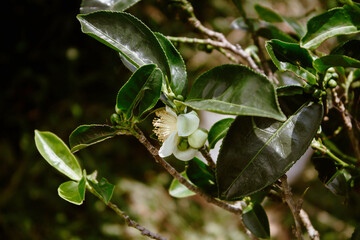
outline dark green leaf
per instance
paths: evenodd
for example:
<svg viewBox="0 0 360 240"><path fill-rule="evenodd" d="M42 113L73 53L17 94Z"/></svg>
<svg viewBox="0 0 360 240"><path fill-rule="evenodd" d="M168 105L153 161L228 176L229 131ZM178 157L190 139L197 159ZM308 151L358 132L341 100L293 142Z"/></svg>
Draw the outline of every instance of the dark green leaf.
<svg viewBox="0 0 360 240"><path fill-rule="evenodd" d="M208 140L210 149L213 149L218 141L225 137L226 134L231 124L233 123L234 119L232 118L225 118L227 119L223 119L215 123L211 128L208 134Z"/></svg>
<svg viewBox="0 0 360 240"><path fill-rule="evenodd" d="M335 165L332 159L323 157L313 157L311 160L314 165L316 170L318 173L318 177L321 182L325 184L326 184L336 172L337 170Z"/></svg>
<svg viewBox="0 0 360 240"><path fill-rule="evenodd" d="M341 44L341 45L332 50L331 53L333 55L344 55L353 58L357 60L360 60L360 40L354 39L352 40L351 40Z"/></svg>
<svg viewBox="0 0 360 240"><path fill-rule="evenodd" d="M305 36L301 40L301 46L308 49L314 49L318 47L322 42L332 37L340 35L348 34L352 34L360 32L360 14L348 6L345 6L341 8L335 8L314 17L310 19L307 23L307 31Z"/></svg>
<svg viewBox="0 0 360 240"><path fill-rule="evenodd" d="M169 194L174 197L179 198L183 198L192 196L197 194L191 191L186 187L180 183L177 179L174 178L169 188ZM189 180L189 179L186 174L186 172L181 173L181 175L185 178Z"/></svg>
<svg viewBox="0 0 360 240"><path fill-rule="evenodd" d="M333 67L345 67L343 68L349 67L356 68L360 68L360 61L346 56L344 55L328 55L319 58L314 61L313 64L314 68L319 72L324 73L326 72L328 68Z"/></svg>
<svg viewBox="0 0 360 240"><path fill-rule="evenodd" d="M140 1L141 0L83 0L81 4L80 12L85 14L86 13L90 13L96 11L103 10L120 11L124 11L129 8L133 5Z"/></svg>
<svg viewBox="0 0 360 240"><path fill-rule="evenodd" d="M36 146L38 150L45 160L52 166L60 172L69 177L70 179L78 181L82 178L82 171L80 167L79 163L76 158L71 152L64 142L54 134L50 132L44 132L35 130L35 140Z"/></svg>
<svg viewBox="0 0 360 240"><path fill-rule="evenodd" d="M134 117L139 120L140 120L143 114L150 109L155 106L160 97L163 76L160 70L154 65L145 65L140 68L135 72L124 86L120 90L117 96L116 107L116 112L119 114L124 113L125 118L128 120L132 117Z"/></svg>
<svg viewBox="0 0 360 240"><path fill-rule="evenodd" d="M266 27L262 27L257 30L256 33L258 35L262 37L270 40L273 39L277 39L286 42L292 43L296 43L298 41L289 35L290 34L285 33L278 28L272 25L267 25Z"/></svg>
<svg viewBox="0 0 360 240"><path fill-rule="evenodd" d="M117 129L107 125L100 125L95 124L91 125L82 125L77 128L73 131L69 137L69 141L71 149L73 153L89 146L103 141L112 137L116 135L116 133Z"/></svg>
<svg viewBox="0 0 360 240"><path fill-rule="evenodd" d="M301 95L305 92L304 91L302 86L294 85L290 85L286 86L280 87L276 89L278 97L279 96L288 96Z"/></svg>
<svg viewBox="0 0 360 240"><path fill-rule="evenodd" d="M314 85L316 82L316 76L311 72L312 66L312 62L313 62L312 58L307 50L302 48L297 44L292 43L288 43L277 40L273 40L266 43L266 48L272 60L276 66L280 71L288 71L292 72L297 76L305 80L310 84Z"/></svg>
<svg viewBox="0 0 360 240"><path fill-rule="evenodd" d="M85 198L86 183L84 178L82 178L79 182L73 181L69 181L64 183L59 186L58 191L58 195L65 200L77 205L81 205L83 202Z"/></svg>
<svg viewBox="0 0 360 240"><path fill-rule="evenodd" d="M112 197L115 187L114 185L110 183L104 178L102 178L99 182L89 179L88 183L90 184L90 185L103 200L104 198L105 203L108 204Z"/></svg>
<svg viewBox="0 0 360 240"><path fill-rule="evenodd" d="M346 171L344 170L338 170L332 177L332 178L327 181L326 186L331 192L337 195L345 196L348 192L348 184L345 177Z"/></svg>
<svg viewBox="0 0 360 240"><path fill-rule="evenodd" d="M173 92L177 95L181 95L186 98L187 90L187 76L186 67L184 62L180 54L171 42L163 35L159 33L155 33L155 35L163 48L167 57L170 68L171 79L170 86Z"/></svg>
<svg viewBox="0 0 360 240"><path fill-rule="evenodd" d="M202 161L195 157L192 161L189 161L189 164L186 173L190 181L201 189L208 194L213 196L217 196L217 188L215 180L215 174L213 170L207 165L203 162Z"/></svg>
<svg viewBox="0 0 360 240"><path fill-rule="evenodd" d="M283 17L278 14L271 9L268 8L260 5L259 4L255 4L254 7L259 17L265 21L273 23L274 22L283 22Z"/></svg>
<svg viewBox="0 0 360 240"><path fill-rule="evenodd" d="M253 203L255 204L251 204L245 208L242 215L243 221L246 227L256 236L260 238L266 238L266 239L270 237L270 229L267 215L265 211L261 205L257 203Z"/></svg>
<svg viewBox="0 0 360 240"><path fill-rule="evenodd" d="M274 121L273 119L238 116L231 126L223 142L217 162L217 181L219 189L220 198L227 200L235 200L264 188L274 182L284 174L302 155L306 151L318 129L322 119L323 108L321 104L314 103L304 104L292 115L284 122Z"/></svg>
<svg viewBox="0 0 360 240"><path fill-rule="evenodd" d="M124 59L132 66L129 70L133 70L134 67L138 68L144 65L151 64L156 64L162 71L166 75L170 76L170 70L165 53L157 39L151 30L144 24L140 20L129 14L124 12L118 12L100 11L84 15L82 14L77 16L78 20L80 21L83 32L87 34L120 53L123 59Z"/></svg>
<svg viewBox="0 0 360 240"><path fill-rule="evenodd" d="M238 65L223 65L214 68L200 76L193 85L186 102L184 104L198 110L205 110L219 113L237 115L258 116L272 118L285 121L285 117L279 108L274 87L266 77L255 72L247 67Z"/></svg>

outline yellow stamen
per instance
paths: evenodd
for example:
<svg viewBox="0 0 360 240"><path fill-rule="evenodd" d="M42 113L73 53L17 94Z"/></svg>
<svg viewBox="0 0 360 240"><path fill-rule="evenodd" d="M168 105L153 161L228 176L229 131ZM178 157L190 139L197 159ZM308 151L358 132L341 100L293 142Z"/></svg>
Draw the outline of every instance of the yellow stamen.
<svg viewBox="0 0 360 240"><path fill-rule="evenodd" d="M156 116L157 116L153 121L154 130L153 130L157 137L158 137L159 141L164 142L169 136L172 132L177 131L177 120L176 116L175 116L163 109L160 110L155 112Z"/></svg>

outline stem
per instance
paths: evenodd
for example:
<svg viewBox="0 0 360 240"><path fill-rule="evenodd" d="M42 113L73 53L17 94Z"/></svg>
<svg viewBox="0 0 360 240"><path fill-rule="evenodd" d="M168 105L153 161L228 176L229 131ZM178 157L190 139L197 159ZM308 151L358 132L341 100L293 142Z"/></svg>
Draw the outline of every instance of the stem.
<svg viewBox="0 0 360 240"><path fill-rule="evenodd" d="M307 213L302 209L301 208L299 215L303 223L306 228L308 233L311 240L320 240L320 236L318 231L312 226L310 219Z"/></svg>
<svg viewBox="0 0 360 240"><path fill-rule="evenodd" d="M142 226L138 223L130 218L130 216L128 215L123 211L119 209L117 205L111 202L106 203L102 197L94 191L92 187L88 186L89 191L94 195L99 198L102 202L112 209L117 215L124 219L128 226L136 229L140 231L141 235L146 236L153 239L162 240L167 240L166 238L156 233L154 233Z"/></svg>
<svg viewBox="0 0 360 240"><path fill-rule="evenodd" d="M334 160L339 164L344 167L349 167L350 165L343 161L334 154L324 145L319 141L312 141L314 142L310 145L315 149L318 150L324 154L326 154Z"/></svg>
<svg viewBox="0 0 360 240"><path fill-rule="evenodd" d="M180 37L167 36L167 38L171 41L176 42L187 43L196 44L209 45L213 46L217 50L225 56L230 60L235 63L239 63L239 62L232 54L225 50L227 46L222 42L210 39L200 39L196 38ZM232 49L227 49L230 50Z"/></svg>
<svg viewBox="0 0 360 240"><path fill-rule="evenodd" d="M339 99L336 89L336 88L332 90L333 102L336 107L339 108L341 115L343 121L349 137L355 156L357 159L357 166L360 167L360 143L357 137L353 128L351 118L346 109L343 102Z"/></svg>
<svg viewBox="0 0 360 240"><path fill-rule="evenodd" d="M227 40L223 34L212 30L204 26L197 18L194 13L194 11L193 7L188 0L179 0L180 5L183 10L188 14L188 20L190 24L204 34L208 36L213 39L216 39L217 41L222 43L224 47L221 47L227 49L238 55L247 61L251 68L252 68L256 71L263 74L263 72L256 64L252 57L243 50L240 45L234 45Z"/></svg>
<svg viewBox="0 0 360 240"><path fill-rule="evenodd" d="M208 164L211 168L215 170L216 169L216 165L211 156L206 146L204 145L203 147L199 149L199 150L202 155L206 160Z"/></svg>
<svg viewBox="0 0 360 240"><path fill-rule="evenodd" d="M296 204L293 198L290 187L288 184L286 175L284 175L280 178L281 182L281 185L283 198L289 207L293 215L295 224L295 234L298 240L302 240L301 220L299 214L299 209L297 209Z"/></svg>

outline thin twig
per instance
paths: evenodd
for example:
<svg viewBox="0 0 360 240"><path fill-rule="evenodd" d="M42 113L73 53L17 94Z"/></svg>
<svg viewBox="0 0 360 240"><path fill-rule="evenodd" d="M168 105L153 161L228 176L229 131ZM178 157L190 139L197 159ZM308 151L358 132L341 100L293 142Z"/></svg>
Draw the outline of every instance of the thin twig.
<svg viewBox="0 0 360 240"><path fill-rule="evenodd" d="M309 233L309 237L313 240L320 240L320 236L318 231L312 226L310 219L307 213L302 209L301 208L299 215L303 223L306 228L308 233Z"/></svg>
<svg viewBox="0 0 360 240"><path fill-rule="evenodd" d="M343 102L340 99L336 91L339 87L332 89L333 102L336 107L339 108L344 125L346 129L356 158L357 158L357 166L360 167L360 144L358 139L355 134L355 132L353 128L351 118L348 113L345 107Z"/></svg>
<svg viewBox="0 0 360 240"><path fill-rule="evenodd" d="M181 8L188 14L188 20L193 26L194 27L204 34L210 37L211 38L215 39L219 42L222 42L223 46L223 48L227 49L238 55L244 59L248 62L249 66L259 73L263 73L263 72L257 65L250 55L243 50L240 45L236 45L236 46L231 43L225 38L224 34L214 31L204 26L197 18L194 13L194 10L192 5L186 0L179 0Z"/></svg>
<svg viewBox="0 0 360 240"><path fill-rule="evenodd" d="M216 165L209 152L206 146L204 146L198 150L200 151L200 152L207 162L209 166L213 169L217 168L216 167Z"/></svg>
<svg viewBox="0 0 360 240"><path fill-rule="evenodd" d="M297 209L295 201L294 201L290 187L288 184L286 175L284 175L280 178L281 182L281 185L283 198L289 207L293 215L295 224L295 234L298 240L302 240L301 220L299 214L299 209Z"/></svg>
<svg viewBox="0 0 360 240"><path fill-rule="evenodd" d="M217 50L225 56L230 60L235 63L239 63L239 60L234 57L231 53L225 50L225 49L232 50L227 48L228 46L222 42L210 39L189 38L187 37L179 37L167 36L167 37L170 41L183 43L200 44L205 45L209 45L213 46Z"/></svg>

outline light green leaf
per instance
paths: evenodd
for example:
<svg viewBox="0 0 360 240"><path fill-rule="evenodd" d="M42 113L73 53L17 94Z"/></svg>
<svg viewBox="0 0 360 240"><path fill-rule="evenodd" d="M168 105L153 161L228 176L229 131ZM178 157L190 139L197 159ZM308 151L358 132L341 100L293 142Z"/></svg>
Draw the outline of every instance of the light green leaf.
<svg viewBox="0 0 360 240"><path fill-rule="evenodd" d="M106 140L115 136L117 131L117 129L113 127L108 125L103 125L94 124L90 125L82 125L77 128L70 134L69 138L69 142L71 149L72 152L74 153L80 150L89 146Z"/></svg>
<svg viewBox="0 0 360 240"><path fill-rule="evenodd" d="M343 55L326 55L328 56L321 57L315 60L313 63L314 68L319 72L324 73L326 72L328 68L333 67L345 67L343 68L349 67L356 68L360 68L360 61L350 57Z"/></svg>
<svg viewBox="0 0 360 240"><path fill-rule="evenodd" d="M354 34L360 32L360 14L356 11L350 7L345 5L344 7L340 8L335 8L314 17L310 19L307 23L307 31L305 35L301 40L301 46L308 49L315 49L324 41L332 37L340 35L349 34Z"/></svg>
<svg viewBox="0 0 360 240"><path fill-rule="evenodd" d="M266 239L270 238L270 230L269 223L267 215L265 211L261 205L257 203L251 203L250 205L245 208L242 215L243 221L246 227L256 236L260 238L266 238Z"/></svg>
<svg viewBox="0 0 360 240"><path fill-rule="evenodd" d="M177 179L174 178L171 183L170 187L169 188L169 194L174 197L177 198L182 198L189 197L197 194L191 191L186 187L180 183ZM189 179L186 174L186 172L181 173L181 175L188 180L190 180Z"/></svg>
<svg viewBox="0 0 360 240"><path fill-rule="evenodd" d="M258 4L255 4L254 7L259 17L265 21L273 23L276 22L283 22L283 20L282 16L273 11L273 10L266 7L262 6Z"/></svg>
<svg viewBox="0 0 360 240"><path fill-rule="evenodd" d="M84 14L93 12L101 10L122 11L124 11L140 1L141 0L83 0L81 4L80 12Z"/></svg>
<svg viewBox="0 0 360 240"><path fill-rule="evenodd" d="M225 118L215 123L211 128L208 134L208 140L210 149L213 149L218 141L225 137L226 134L229 128L233 122L235 120L232 118Z"/></svg>
<svg viewBox="0 0 360 240"><path fill-rule="evenodd" d="M122 12L99 11L84 15L80 13L77 17L80 22L83 32L87 34L113 49L119 52L126 62L133 67L139 68L144 65L151 64L156 64L162 71L166 75L170 76L170 71L166 56L156 37L150 29L138 19L128 13Z"/></svg>
<svg viewBox="0 0 360 240"><path fill-rule="evenodd" d="M64 183L59 186L58 191L58 195L65 200L72 203L77 205L81 205L83 202L85 198L86 185L86 181L83 177L80 182L73 181L69 181Z"/></svg>
<svg viewBox="0 0 360 240"><path fill-rule="evenodd" d="M128 120L132 117L135 117L136 120L140 120L144 113L153 108L158 101L160 97L163 76L160 70L154 64L143 66L136 71L131 77L128 81L119 91L117 96L116 105L115 109L118 114L124 113L125 118Z"/></svg>
<svg viewBox="0 0 360 240"><path fill-rule="evenodd" d="M70 179L78 181L82 178L82 171L80 167L79 163L76 158L71 152L64 142L54 134L50 132L44 132L35 130L35 140L36 146L38 150L44 159L52 166L60 172L69 177Z"/></svg>
<svg viewBox="0 0 360 240"><path fill-rule="evenodd" d="M224 139L223 144L218 157L216 173L220 198L227 200L236 200L260 190L273 183L285 173L302 155L306 151L318 129L322 119L323 111L322 105L315 103L304 104L284 122L281 122L266 118L248 117L240 116L235 119Z"/></svg>
<svg viewBox="0 0 360 240"><path fill-rule="evenodd" d="M275 91L273 86L266 77L255 72L247 67L238 65L223 65L214 68L200 76L194 83L186 101L182 103L197 110L205 110L219 113L235 115L260 116L282 120L286 120L278 105Z"/></svg>
<svg viewBox="0 0 360 240"><path fill-rule="evenodd" d="M315 75L310 71L313 71L312 66L313 59L312 58L307 50L302 48L297 44L292 43L288 43L277 40L271 40L266 43L266 48L272 60L276 66L280 71L288 71L292 72L297 76L307 81L308 83L313 85L316 84L317 79Z"/></svg>
<svg viewBox="0 0 360 240"><path fill-rule="evenodd" d="M89 185L91 186L102 199L104 199L105 203L108 204L112 197L115 187L114 185L110 183L104 178L103 178L98 182L91 179L88 180Z"/></svg>
<svg viewBox="0 0 360 240"><path fill-rule="evenodd" d="M184 62L180 54L171 42L165 36L160 33L155 33L155 35L163 48L167 57L170 69L171 78L170 87L175 94L176 96L181 95L186 98L187 90L187 76L186 67Z"/></svg>

